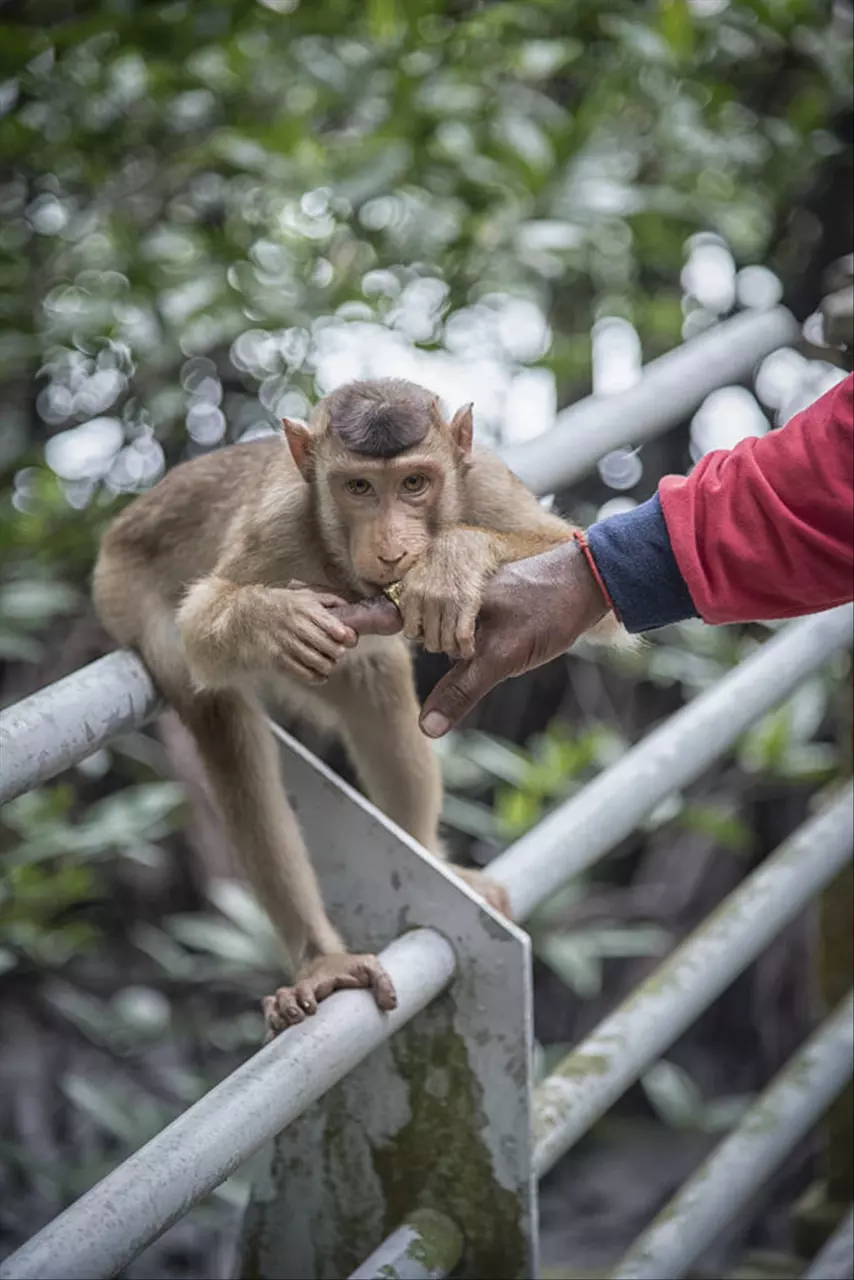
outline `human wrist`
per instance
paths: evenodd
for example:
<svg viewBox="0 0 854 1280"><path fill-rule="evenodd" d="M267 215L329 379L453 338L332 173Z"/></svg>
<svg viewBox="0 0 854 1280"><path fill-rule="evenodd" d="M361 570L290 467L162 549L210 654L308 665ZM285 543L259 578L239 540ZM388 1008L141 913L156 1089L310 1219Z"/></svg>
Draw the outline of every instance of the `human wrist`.
<svg viewBox="0 0 854 1280"><path fill-rule="evenodd" d="M551 637L547 647L556 653L566 651L583 634L603 619L609 611L610 606L597 575L592 567L582 539L574 538L563 542L530 560L518 563L514 568L524 573L528 602L528 616L532 619L540 616L539 625L547 630Z"/></svg>

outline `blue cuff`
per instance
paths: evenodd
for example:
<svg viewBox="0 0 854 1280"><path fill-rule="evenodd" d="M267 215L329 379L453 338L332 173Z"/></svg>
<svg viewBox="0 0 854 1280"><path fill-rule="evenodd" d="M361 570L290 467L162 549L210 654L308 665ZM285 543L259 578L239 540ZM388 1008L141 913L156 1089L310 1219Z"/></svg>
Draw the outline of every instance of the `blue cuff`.
<svg viewBox="0 0 854 1280"><path fill-rule="evenodd" d="M630 633L647 631L698 615L673 552L658 494L631 511L613 516L593 525L587 532L588 545L620 620Z"/></svg>

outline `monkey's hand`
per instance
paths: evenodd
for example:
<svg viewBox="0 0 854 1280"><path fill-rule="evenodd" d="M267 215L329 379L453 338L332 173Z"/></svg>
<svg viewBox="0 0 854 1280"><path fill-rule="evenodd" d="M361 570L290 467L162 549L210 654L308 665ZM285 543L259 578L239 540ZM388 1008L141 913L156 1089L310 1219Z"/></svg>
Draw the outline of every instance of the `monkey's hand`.
<svg viewBox="0 0 854 1280"><path fill-rule="evenodd" d="M377 1007L386 1012L397 1007L397 997L391 979L375 955L332 954L320 957L303 968L294 986L279 988L274 995L265 997L262 1004L267 1030L266 1040L271 1039L289 1026L295 1025L317 1012L318 1004L339 989L372 988Z"/></svg>
<svg viewBox="0 0 854 1280"><path fill-rule="evenodd" d="M509 895L507 889L496 881L490 878L488 874L477 869L463 868L453 865L452 869L456 875L467 883L472 889L486 900L493 909L504 915L509 919L513 919Z"/></svg>
<svg viewBox="0 0 854 1280"><path fill-rule="evenodd" d="M457 528L440 535L433 543L428 554L411 568L402 581L399 605L405 637L421 641L429 652L443 652L455 659L471 659L475 651L475 628L487 581L499 565L491 534L484 530Z"/></svg>
<svg viewBox="0 0 854 1280"><path fill-rule="evenodd" d="M331 593L303 588L289 588L275 593L280 598L275 626L270 637L275 649L274 662L278 669L309 685L324 684L347 651L357 644L358 634L334 612L347 604L342 598Z"/></svg>

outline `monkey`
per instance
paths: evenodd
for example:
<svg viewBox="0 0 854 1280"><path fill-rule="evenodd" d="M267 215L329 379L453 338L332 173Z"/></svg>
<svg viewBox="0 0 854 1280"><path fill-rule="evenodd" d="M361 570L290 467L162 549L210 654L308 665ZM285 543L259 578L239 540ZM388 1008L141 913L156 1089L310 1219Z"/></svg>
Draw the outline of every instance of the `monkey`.
<svg viewBox="0 0 854 1280"><path fill-rule="evenodd" d="M473 405L467 404L448 418L432 392L401 379L351 382L321 399L305 423L283 419L283 434L231 445L176 466L114 519L102 538L92 580L97 615L116 644L139 652L159 690L192 734L246 877L291 956L295 979L262 1001L268 1037L305 1020L336 988L369 987L381 1010L396 1006L393 984L375 956L350 954L326 912L307 850L281 780L275 744L262 710L269 698L341 736L369 799L436 857L446 857L439 835L443 787L437 756L419 724L409 640L459 659L474 654L477 615L485 585L500 565L536 554L574 535L573 527L547 510L496 456L473 446ZM507 892L480 871L452 868L497 909L510 914ZM395 583L400 618L388 624L388 608L370 610Z"/></svg>

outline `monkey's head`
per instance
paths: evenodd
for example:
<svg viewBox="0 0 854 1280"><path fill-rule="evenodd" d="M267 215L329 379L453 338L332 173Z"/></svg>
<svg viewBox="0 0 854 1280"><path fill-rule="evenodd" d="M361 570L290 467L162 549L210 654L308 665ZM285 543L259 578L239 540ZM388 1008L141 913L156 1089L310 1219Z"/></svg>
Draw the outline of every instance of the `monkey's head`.
<svg viewBox="0 0 854 1280"><path fill-rule="evenodd" d="M435 396L421 387L400 379L353 382L324 397L313 413L310 427L284 419L285 434L294 460L304 480L313 487L320 528L328 549L359 591L374 593L399 580L418 558L426 554L437 532L460 520L463 507L463 477L470 463L472 443L472 405L465 405L447 422Z"/></svg>

